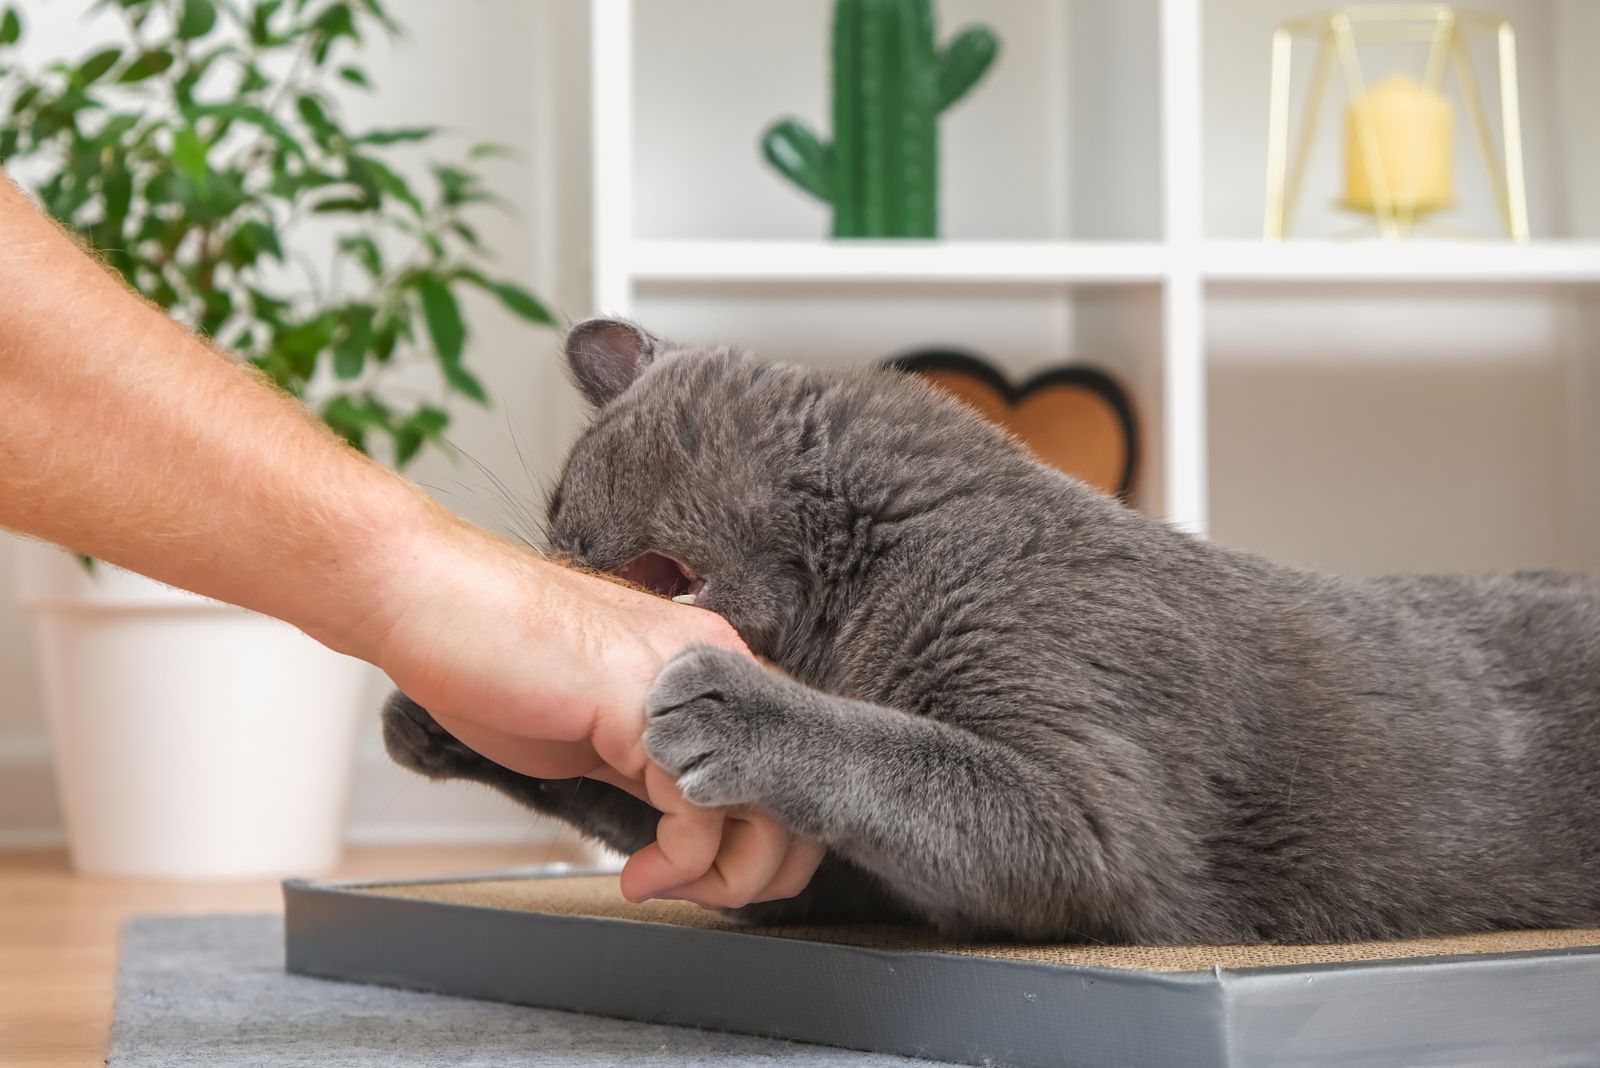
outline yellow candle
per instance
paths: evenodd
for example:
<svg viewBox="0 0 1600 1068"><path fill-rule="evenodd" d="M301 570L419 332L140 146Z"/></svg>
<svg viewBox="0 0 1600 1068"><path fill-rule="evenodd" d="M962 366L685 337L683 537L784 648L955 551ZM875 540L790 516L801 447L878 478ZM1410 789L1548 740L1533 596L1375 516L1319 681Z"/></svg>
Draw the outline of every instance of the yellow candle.
<svg viewBox="0 0 1600 1068"><path fill-rule="evenodd" d="M1404 74L1395 74L1349 102L1345 116L1346 208L1369 212L1377 211L1375 192L1382 182L1394 210L1422 214L1452 205L1452 119L1450 102L1441 94L1430 90ZM1370 109L1373 145L1366 144L1364 110ZM1382 171L1369 173L1367 152L1374 150Z"/></svg>

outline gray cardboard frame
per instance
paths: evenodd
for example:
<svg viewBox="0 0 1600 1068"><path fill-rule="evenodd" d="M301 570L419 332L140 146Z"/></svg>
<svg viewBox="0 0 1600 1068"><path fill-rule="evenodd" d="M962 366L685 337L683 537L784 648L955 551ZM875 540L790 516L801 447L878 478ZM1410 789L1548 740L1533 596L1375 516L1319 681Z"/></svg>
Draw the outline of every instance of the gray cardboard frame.
<svg viewBox="0 0 1600 1068"><path fill-rule="evenodd" d="M1070 966L903 950L887 950L597 917L560 916L394 897L368 892L396 881L338 884L286 881L286 962L293 973L652 1022L698 1027L961 1063L1039 1068L1116 1065L1250 1068L1285 1065L1406 1066L1504 1065L1519 1068L1600 1064L1600 948L1180 973ZM414 882L462 882L460 877Z"/></svg>

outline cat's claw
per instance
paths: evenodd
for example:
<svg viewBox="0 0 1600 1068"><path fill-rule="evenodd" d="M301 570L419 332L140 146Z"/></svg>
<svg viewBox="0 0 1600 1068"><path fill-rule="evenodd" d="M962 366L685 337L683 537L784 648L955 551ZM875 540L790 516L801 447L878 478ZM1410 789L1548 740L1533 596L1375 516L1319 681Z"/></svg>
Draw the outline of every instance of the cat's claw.
<svg viewBox="0 0 1600 1068"><path fill-rule="evenodd" d="M760 755L755 744L758 714L753 706L766 677L762 668L742 654L707 646L694 646L678 655L659 675L646 698L647 726L643 737L646 750L657 764L677 777L680 791L692 803L704 806L724 806L757 802L760 790L755 774Z"/></svg>

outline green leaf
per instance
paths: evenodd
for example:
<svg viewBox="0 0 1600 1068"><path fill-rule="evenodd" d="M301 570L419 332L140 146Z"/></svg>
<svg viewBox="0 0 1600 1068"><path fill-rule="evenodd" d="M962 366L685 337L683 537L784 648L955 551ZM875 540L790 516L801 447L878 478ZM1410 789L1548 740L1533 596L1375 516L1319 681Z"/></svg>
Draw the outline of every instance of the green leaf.
<svg viewBox="0 0 1600 1068"><path fill-rule="evenodd" d="M450 229L477 251L487 253L476 230L468 224L459 220L455 220L450 223Z"/></svg>
<svg viewBox="0 0 1600 1068"><path fill-rule="evenodd" d="M364 235L349 235L339 238L338 248L354 255L368 274L375 280L383 275L383 257L375 241L370 236Z"/></svg>
<svg viewBox="0 0 1600 1068"><path fill-rule="evenodd" d="M251 12L249 34L251 42L259 47L275 43L269 25L272 18L282 6L282 0L261 0Z"/></svg>
<svg viewBox="0 0 1600 1068"><path fill-rule="evenodd" d="M364 214L373 210L375 206L371 201L361 198L346 198L335 198L319 202L311 210L312 214L328 214L349 213Z"/></svg>
<svg viewBox="0 0 1600 1068"><path fill-rule="evenodd" d="M414 458L424 443L423 435L416 428L406 425L398 428L394 435L395 445L394 465L397 470L405 467Z"/></svg>
<svg viewBox="0 0 1600 1068"><path fill-rule="evenodd" d="M331 309L303 322L287 326L275 334L272 347L275 353L282 356L297 375L308 379L315 370L318 355L330 345L337 320L337 314Z"/></svg>
<svg viewBox="0 0 1600 1068"><path fill-rule="evenodd" d="M117 48L109 48L93 54L78 67L73 77L74 83L80 87L87 87L93 84L106 74L121 58L121 50Z"/></svg>
<svg viewBox="0 0 1600 1068"><path fill-rule="evenodd" d="M237 55L239 50L231 44L223 44L196 58L191 58L187 63L185 68L174 84L175 96L181 105L192 103L194 91L205 78L213 64L221 57Z"/></svg>
<svg viewBox="0 0 1600 1068"><path fill-rule="evenodd" d="M284 262L285 255L276 229L261 220L249 220L239 226L230 239L225 258L237 268L252 264L263 254L271 256L280 262Z"/></svg>
<svg viewBox="0 0 1600 1068"><path fill-rule="evenodd" d="M351 379L359 376L363 370L365 359L372 344L374 308L363 305L352 305L346 312L343 334L335 345L334 354L334 368L336 376L342 379Z"/></svg>
<svg viewBox="0 0 1600 1068"><path fill-rule="evenodd" d="M554 326L555 320L543 303L528 291L512 283L494 281L473 270L461 270L457 276L492 294L510 311L526 321Z"/></svg>
<svg viewBox="0 0 1600 1068"><path fill-rule="evenodd" d="M458 303L446 284L434 276L424 274L415 283L427 327L437 353L447 372L452 365L458 365L461 359L466 333Z"/></svg>
<svg viewBox="0 0 1600 1068"><path fill-rule="evenodd" d="M445 379L450 387L482 405L488 405L487 394L483 386L474 376L458 363L447 363L442 366Z"/></svg>
<svg viewBox="0 0 1600 1068"><path fill-rule="evenodd" d="M214 336L226 322L232 311L232 298L225 290L210 289L200 294L205 309L198 325L201 332L207 336Z"/></svg>
<svg viewBox="0 0 1600 1068"><path fill-rule="evenodd" d="M313 36L312 57L316 66L320 67L325 63L333 44L342 36L358 41L360 36L348 4L341 2L329 6L313 21Z"/></svg>
<svg viewBox="0 0 1600 1068"><path fill-rule="evenodd" d="M395 430L395 467L402 467L414 458L424 444L431 441L443 445L442 433L449 423L449 416L445 411L431 406L423 405Z"/></svg>
<svg viewBox="0 0 1600 1068"><path fill-rule="evenodd" d="M490 158L512 158L515 154L511 148L495 143L485 142L473 145L468 151L468 158L474 160Z"/></svg>
<svg viewBox="0 0 1600 1068"><path fill-rule="evenodd" d="M239 121L255 126L268 136L288 154L301 159L305 159L305 150L291 132L263 108L255 105L232 103L191 105L182 109L185 118L192 123L203 117L217 118L224 122Z"/></svg>
<svg viewBox="0 0 1600 1068"><path fill-rule="evenodd" d="M369 156L361 155L351 155L346 163L348 179L365 189L377 201L385 194L404 202L419 219L425 217L426 211L421 201L402 178L384 163Z"/></svg>
<svg viewBox="0 0 1600 1068"><path fill-rule="evenodd" d="M172 160L181 173L195 179L202 179L207 173L207 152L206 145L192 127L183 127L175 131L172 150Z"/></svg>
<svg viewBox="0 0 1600 1068"><path fill-rule="evenodd" d="M40 85L35 84L28 86L19 92L12 104L11 113L14 116L20 115L28 109L38 97L42 90Z"/></svg>
<svg viewBox="0 0 1600 1068"><path fill-rule="evenodd" d="M133 192L132 174L122 165L113 165L102 172L100 181L105 215L105 228L108 239L107 244L115 243L119 244L123 228L130 210Z"/></svg>
<svg viewBox="0 0 1600 1068"><path fill-rule="evenodd" d="M271 87L272 83L260 70L255 64L246 64L243 69L239 90L240 96L247 96L258 94Z"/></svg>
<svg viewBox="0 0 1600 1068"><path fill-rule="evenodd" d="M459 168L436 164L432 169L441 187L441 195L445 204L453 207L492 199L478 184L479 180L477 176Z"/></svg>
<svg viewBox="0 0 1600 1068"><path fill-rule="evenodd" d="M322 104L315 96L303 95L297 99L297 111L309 128L318 144L325 149L330 148L340 132L337 127L328 117L325 109Z"/></svg>
<svg viewBox="0 0 1600 1068"><path fill-rule="evenodd" d="M19 13L14 6L8 6L0 20L0 45L9 45L17 43L20 39L22 34L22 25Z"/></svg>
<svg viewBox="0 0 1600 1068"><path fill-rule="evenodd" d="M372 421L369 412L347 397L340 396L332 399L323 407L320 414L326 424L359 451L367 452L365 434Z"/></svg>
<svg viewBox="0 0 1600 1068"><path fill-rule="evenodd" d="M362 7L366 9L369 14L374 17L392 34L400 33L400 27L387 12L380 0L361 0Z"/></svg>
<svg viewBox="0 0 1600 1068"><path fill-rule="evenodd" d="M352 144L386 145L403 142L414 142L428 140L438 133L437 127L414 127L412 128L397 128L371 131L354 138Z"/></svg>
<svg viewBox="0 0 1600 1068"><path fill-rule="evenodd" d="M338 76L348 83L363 88L371 89L371 83L364 71L353 66L343 66L338 71Z"/></svg>
<svg viewBox="0 0 1600 1068"><path fill-rule="evenodd" d="M141 54L123 70L117 79L119 83L135 83L164 72L172 66L175 57L169 52L158 48Z"/></svg>
<svg viewBox="0 0 1600 1068"><path fill-rule="evenodd" d="M543 303L527 291L513 284L504 282L492 284L491 290L510 311L527 321L554 326L555 320Z"/></svg>
<svg viewBox="0 0 1600 1068"><path fill-rule="evenodd" d="M258 318L271 325L276 325L281 322L281 317L288 307L287 302L251 286L248 290L251 301L252 312Z"/></svg>
<svg viewBox="0 0 1600 1068"><path fill-rule="evenodd" d="M440 409L429 406L423 406L412 416L410 423L420 429L427 436L434 437L441 433L449 425L449 417L448 413Z"/></svg>
<svg viewBox="0 0 1600 1068"><path fill-rule="evenodd" d="M192 40L203 36L211 31L217 21L217 12L213 0L184 0L176 30L179 40Z"/></svg>

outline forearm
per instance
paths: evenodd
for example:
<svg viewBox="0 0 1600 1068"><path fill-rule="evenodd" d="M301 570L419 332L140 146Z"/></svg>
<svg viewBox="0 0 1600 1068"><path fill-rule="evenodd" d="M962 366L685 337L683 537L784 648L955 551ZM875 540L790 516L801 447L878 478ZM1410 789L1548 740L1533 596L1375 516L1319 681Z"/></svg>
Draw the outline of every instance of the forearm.
<svg viewBox="0 0 1600 1068"><path fill-rule="evenodd" d="M370 657L359 620L374 613L389 556L420 542L419 531L451 521L409 484L345 446L293 401L141 300L93 260L0 176L0 494L0 526L47 539L170 583L286 619L344 650Z"/></svg>

